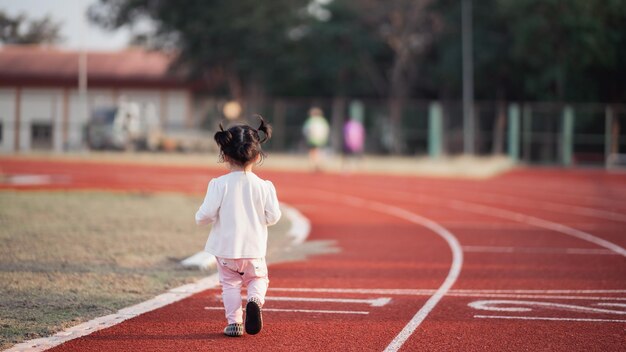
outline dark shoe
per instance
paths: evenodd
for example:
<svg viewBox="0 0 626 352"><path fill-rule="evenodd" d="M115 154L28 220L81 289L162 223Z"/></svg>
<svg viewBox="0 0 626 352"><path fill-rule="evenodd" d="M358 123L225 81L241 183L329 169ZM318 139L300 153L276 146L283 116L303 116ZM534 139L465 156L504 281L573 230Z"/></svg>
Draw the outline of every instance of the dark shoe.
<svg viewBox="0 0 626 352"><path fill-rule="evenodd" d="M232 324L228 324L224 330L224 334L228 336L235 337L239 337L243 335L243 324L239 323L236 323Z"/></svg>
<svg viewBox="0 0 626 352"><path fill-rule="evenodd" d="M257 298L254 297L249 299L246 306L246 310L245 329L246 333L252 335L256 334L260 332L262 328L262 324L261 303Z"/></svg>

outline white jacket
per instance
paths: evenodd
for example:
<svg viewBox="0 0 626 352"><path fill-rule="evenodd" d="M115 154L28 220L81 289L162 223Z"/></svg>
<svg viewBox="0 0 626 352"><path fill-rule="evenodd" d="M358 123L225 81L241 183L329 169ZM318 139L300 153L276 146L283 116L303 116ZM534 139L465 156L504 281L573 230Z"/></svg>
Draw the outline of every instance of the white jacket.
<svg viewBox="0 0 626 352"><path fill-rule="evenodd" d="M241 258L258 258L265 257L267 248L267 226L277 223L281 216L280 210L275 188L271 182L262 180L252 172L235 171L210 181L205 198L195 216L196 224L213 224L204 250L217 257L234 259Z"/></svg>

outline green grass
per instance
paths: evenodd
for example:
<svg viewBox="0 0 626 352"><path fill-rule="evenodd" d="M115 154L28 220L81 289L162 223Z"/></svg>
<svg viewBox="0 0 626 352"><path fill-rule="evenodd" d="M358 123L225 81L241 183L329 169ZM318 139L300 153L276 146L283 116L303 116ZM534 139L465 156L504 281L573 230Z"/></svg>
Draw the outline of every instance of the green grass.
<svg viewBox="0 0 626 352"><path fill-rule="evenodd" d="M196 197L170 194L83 192L25 192L1 191L0 196L0 310L0 348L4 349L23 340L50 335L62 329L96 317L112 313L121 308L143 301L174 287L194 281L208 273L181 268L179 261L203 249L209 228L196 226L193 217L202 200L201 196ZM270 229L270 253L278 253L288 242L284 235L290 224L285 219Z"/></svg>

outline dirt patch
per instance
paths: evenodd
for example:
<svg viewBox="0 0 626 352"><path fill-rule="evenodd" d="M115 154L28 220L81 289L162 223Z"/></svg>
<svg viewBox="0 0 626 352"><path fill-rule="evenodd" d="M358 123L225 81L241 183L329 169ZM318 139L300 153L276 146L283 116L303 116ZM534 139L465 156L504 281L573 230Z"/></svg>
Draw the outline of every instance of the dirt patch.
<svg viewBox="0 0 626 352"><path fill-rule="evenodd" d="M0 296L0 348L6 348L15 343L28 339L50 335L59 330L96 317L112 313L124 307L143 301L174 287L197 280L210 273L184 269L178 261L201 250L205 245L208 229L195 226L193 216L202 200L201 196L189 196L170 194L81 192L24 192L2 191L0 195ZM280 256L281 248L289 248L287 234L290 224L285 217L277 225L270 228L269 259Z"/></svg>
<svg viewBox="0 0 626 352"><path fill-rule="evenodd" d="M340 155L327 152L323 156L322 168L325 172L336 173L367 173L456 178L483 179L499 175L512 169L517 166L513 161L505 156L457 156L432 159L427 157L389 156L366 155L356 159L345 159ZM205 153L159 153L137 152L132 153L114 152L89 151L82 153L69 153L59 154L42 152L23 154L9 157L87 162L100 162L167 165L190 166L215 166L218 159L217 154ZM300 154L270 153L261 168L267 170L312 171L312 166L309 161L307 155Z"/></svg>

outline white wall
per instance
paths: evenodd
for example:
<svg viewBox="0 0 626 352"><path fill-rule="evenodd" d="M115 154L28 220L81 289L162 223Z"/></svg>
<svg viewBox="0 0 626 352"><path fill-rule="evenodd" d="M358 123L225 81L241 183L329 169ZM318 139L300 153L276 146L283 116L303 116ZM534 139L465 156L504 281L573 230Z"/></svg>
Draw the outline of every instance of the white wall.
<svg viewBox="0 0 626 352"><path fill-rule="evenodd" d="M27 151L31 150L31 124L40 122L52 124L52 136L53 146L57 151L61 151L61 134L60 129L62 109L62 89L22 89L21 98L20 139L20 151Z"/></svg>
<svg viewBox="0 0 626 352"><path fill-rule="evenodd" d="M165 120L166 122L164 128L173 130L185 128L187 127L187 117L188 111L187 104L188 92L183 90L168 90L166 97L166 111Z"/></svg>
<svg viewBox="0 0 626 352"><path fill-rule="evenodd" d="M158 89L125 89L116 91L112 89L88 89L88 115L82 113L78 91L74 89L68 90L68 143L64 147L63 140L64 88L41 89L31 88L25 88L21 90L20 139L20 151L28 151L32 149L31 142L31 127L33 123L43 122L52 124L52 142L54 151L61 151L67 149L73 150L85 148L85 141L84 130L93 109L104 107L116 106L119 98L124 97L128 100L142 104L151 104L156 112L165 122L165 129L174 130L187 128L188 105L189 92L181 89L162 90ZM0 152L14 152L15 100L16 89L4 88L0 90L0 120L3 125L3 137L0 143Z"/></svg>
<svg viewBox="0 0 626 352"><path fill-rule="evenodd" d="M10 152L14 150L14 138L15 134L14 130L15 108L15 89L0 89L0 122L3 126L2 131L3 135L0 144L0 152Z"/></svg>

